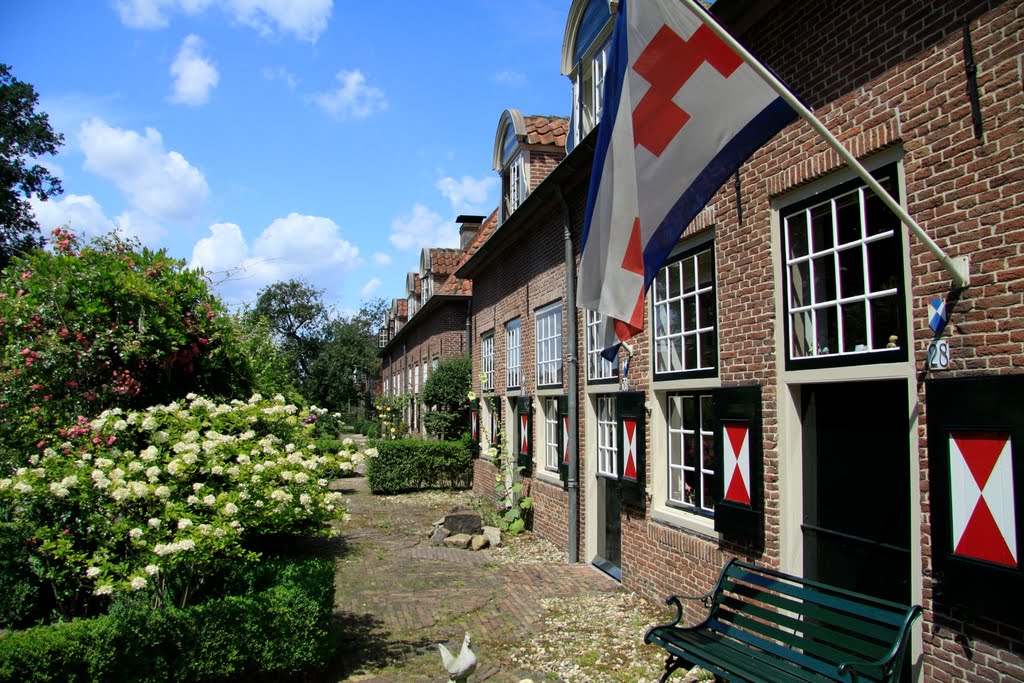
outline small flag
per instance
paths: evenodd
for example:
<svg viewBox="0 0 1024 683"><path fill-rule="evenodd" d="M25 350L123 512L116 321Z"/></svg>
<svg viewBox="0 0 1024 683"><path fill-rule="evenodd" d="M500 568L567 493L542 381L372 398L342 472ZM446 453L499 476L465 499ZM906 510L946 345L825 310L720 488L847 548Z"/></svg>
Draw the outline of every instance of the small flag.
<svg viewBox="0 0 1024 683"><path fill-rule="evenodd" d="M621 0L610 44L602 120L600 124L586 212L577 299L578 305L614 317L617 339L626 340L642 328L645 293L685 228L748 157L794 118L795 113L762 78L695 13L677 0Z"/></svg>
<svg viewBox="0 0 1024 683"><path fill-rule="evenodd" d="M946 307L946 300L941 298L929 300L928 310L929 324L936 336L942 332L948 321L948 315Z"/></svg>

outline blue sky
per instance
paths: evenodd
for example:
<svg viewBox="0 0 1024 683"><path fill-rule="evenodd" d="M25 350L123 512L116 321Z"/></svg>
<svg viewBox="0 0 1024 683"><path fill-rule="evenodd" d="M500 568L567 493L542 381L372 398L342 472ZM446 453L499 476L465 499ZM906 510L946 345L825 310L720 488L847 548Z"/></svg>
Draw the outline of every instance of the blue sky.
<svg viewBox="0 0 1024 683"><path fill-rule="evenodd" d="M7 0L0 4L0 62L10 64L14 77L34 85L54 128L65 135L65 148L50 166L63 181L64 196L34 207L45 233L66 221L79 234L91 235L118 228L209 271L228 304L252 301L261 286L298 276L325 290L325 298L350 313L366 298L404 296L404 272L416 269L422 246L457 246L457 214L488 213L497 204L498 176L491 168L492 143L501 112L512 107L528 114L569 115L571 83L559 73L561 43L570 0L474 0L378 2L311 0Z"/></svg>

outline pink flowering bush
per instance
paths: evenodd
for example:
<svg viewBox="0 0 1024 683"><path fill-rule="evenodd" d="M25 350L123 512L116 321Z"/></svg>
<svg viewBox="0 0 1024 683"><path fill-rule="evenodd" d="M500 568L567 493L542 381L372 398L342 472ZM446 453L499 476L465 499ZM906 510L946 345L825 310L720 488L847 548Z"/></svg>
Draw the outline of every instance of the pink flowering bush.
<svg viewBox="0 0 1024 683"><path fill-rule="evenodd" d="M112 594L127 594L155 605L185 606L197 598L223 562L254 558L245 541L255 535L276 534L330 535L329 520L344 518L339 494L328 489L328 481L358 464L362 455L347 448L335 453L316 450L309 414L277 397L219 403L191 394L186 399L140 410L109 409L90 420L79 416L10 476L0 475L0 509L8 509L22 534L38 573L53 589L59 613L66 617L98 612Z"/></svg>
<svg viewBox="0 0 1024 683"><path fill-rule="evenodd" d="M112 407L135 408L170 401L193 391L211 395L248 395L254 390L244 360L240 358L220 302L211 292L202 272L186 270L184 262L114 236L99 238L84 247L72 233L59 228L53 231L53 251L34 251L8 265L0 280L0 465L24 465L27 457L52 445L52 429L69 424L78 415L95 415Z"/></svg>

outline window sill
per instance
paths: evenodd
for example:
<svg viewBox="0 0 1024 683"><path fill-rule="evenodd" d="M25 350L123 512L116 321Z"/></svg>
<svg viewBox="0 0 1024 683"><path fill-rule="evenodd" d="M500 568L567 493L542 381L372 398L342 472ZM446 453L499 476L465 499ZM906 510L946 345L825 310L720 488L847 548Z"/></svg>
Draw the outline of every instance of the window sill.
<svg viewBox="0 0 1024 683"><path fill-rule="evenodd" d="M557 471L552 471L546 469L542 470L535 470L534 476L535 480L560 489L564 489L562 481L558 477Z"/></svg>
<svg viewBox="0 0 1024 683"><path fill-rule="evenodd" d="M661 505L653 508L651 514L651 520L679 531L696 534L716 541L720 540L720 535L715 531L713 518L702 516L694 513L690 513Z"/></svg>

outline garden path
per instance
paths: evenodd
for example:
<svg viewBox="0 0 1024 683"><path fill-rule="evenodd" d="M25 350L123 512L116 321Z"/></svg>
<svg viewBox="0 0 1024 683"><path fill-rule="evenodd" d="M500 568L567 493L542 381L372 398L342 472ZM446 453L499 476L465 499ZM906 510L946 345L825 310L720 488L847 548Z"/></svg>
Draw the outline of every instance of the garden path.
<svg viewBox="0 0 1024 683"><path fill-rule="evenodd" d="M470 551L432 547L425 536L432 523L457 503L469 501L469 493L425 493L396 496L371 496L363 477L353 477L336 482L334 487L344 493L351 518L342 528L336 580L336 618L342 630L338 658L330 680L367 683L446 682L436 644L442 641L456 652L466 631L470 632L480 664L469 682L516 683L527 676L536 681L564 680L550 669L544 671L525 669L522 645L537 635L551 630L542 600L572 596L625 596L618 584L591 567L554 561L511 562L499 551ZM558 659L558 630L550 638L551 656ZM602 643L598 649L616 648L614 643ZM639 642L642 630L633 639Z"/></svg>

